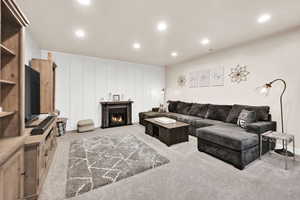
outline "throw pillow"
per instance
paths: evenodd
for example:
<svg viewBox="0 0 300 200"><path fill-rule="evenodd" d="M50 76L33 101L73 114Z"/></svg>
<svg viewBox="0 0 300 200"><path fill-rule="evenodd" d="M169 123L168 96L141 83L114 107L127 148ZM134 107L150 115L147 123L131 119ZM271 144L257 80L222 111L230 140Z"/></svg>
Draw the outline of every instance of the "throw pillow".
<svg viewBox="0 0 300 200"><path fill-rule="evenodd" d="M242 128L246 128L249 124L257 121L256 118L256 112L254 111L250 111L243 109L240 114L237 121L237 125L241 127Z"/></svg>

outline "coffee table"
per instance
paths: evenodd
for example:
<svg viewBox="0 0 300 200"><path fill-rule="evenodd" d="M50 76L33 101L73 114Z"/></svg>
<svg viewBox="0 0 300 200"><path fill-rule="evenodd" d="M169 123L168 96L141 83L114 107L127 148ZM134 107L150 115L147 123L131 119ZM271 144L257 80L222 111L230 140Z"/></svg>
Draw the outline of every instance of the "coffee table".
<svg viewBox="0 0 300 200"><path fill-rule="evenodd" d="M183 142L187 142L189 140L188 135L188 128L190 125L186 123L177 121L174 123L166 124L156 121L154 117L149 119L145 119L146 125L145 133L153 137L157 138L162 142L169 146Z"/></svg>

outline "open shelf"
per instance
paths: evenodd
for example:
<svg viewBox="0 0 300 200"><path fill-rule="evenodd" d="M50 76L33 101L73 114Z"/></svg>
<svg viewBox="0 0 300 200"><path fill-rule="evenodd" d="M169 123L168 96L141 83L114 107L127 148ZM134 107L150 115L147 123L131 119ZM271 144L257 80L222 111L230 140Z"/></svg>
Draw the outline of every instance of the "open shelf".
<svg viewBox="0 0 300 200"><path fill-rule="evenodd" d="M2 44L0 44L1 51L1 55L15 56L16 54L11 50L6 47Z"/></svg>
<svg viewBox="0 0 300 200"><path fill-rule="evenodd" d="M15 82L6 80L1 80L0 78L0 84L2 84L15 85L16 83Z"/></svg>
<svg viewBox="0 0 300 200"><path fill-rule="evenodd" d="M10 116L15 114L15 112L0 112L0 118L2 118Z"/></svg>

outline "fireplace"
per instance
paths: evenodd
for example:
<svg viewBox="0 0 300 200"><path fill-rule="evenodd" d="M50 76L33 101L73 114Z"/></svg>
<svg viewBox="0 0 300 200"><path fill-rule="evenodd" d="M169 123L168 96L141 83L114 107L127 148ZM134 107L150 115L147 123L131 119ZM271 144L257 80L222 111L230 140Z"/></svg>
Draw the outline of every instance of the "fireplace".
<svg viewBox="0 0 300 200"><path fill-rule="evenodd" d="M102 121L101 128L107 128L121 126L127 125L131 125L132 123L132 101L120 101L118 102L101 102L102 108Z"/></svg>

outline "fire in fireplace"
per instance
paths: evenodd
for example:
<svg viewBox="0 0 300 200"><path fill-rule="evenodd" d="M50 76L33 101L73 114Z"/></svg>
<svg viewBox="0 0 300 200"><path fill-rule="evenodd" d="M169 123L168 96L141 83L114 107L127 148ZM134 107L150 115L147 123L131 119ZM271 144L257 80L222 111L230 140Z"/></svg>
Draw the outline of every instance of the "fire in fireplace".
<svg viewBox="0 0 300 200"><path fill-rule="evenodd" d="M123 120L122 116L118 117L112 117L111 121L112 120L114 123L122 123L123 121Z"/></svg>
<svg viewBox="0 0 300 200"><path fill-rule="evenodd" d="M111 127L125 125L127 124L127 120L126 115L127 117L127 111L126 107L124 108L110 108L109 111L109 126Z"/></svg>

